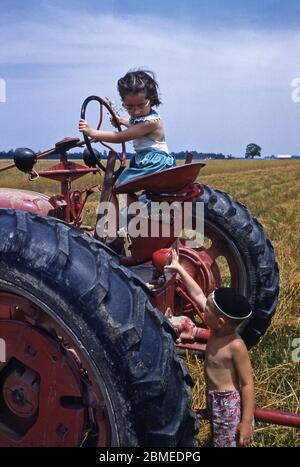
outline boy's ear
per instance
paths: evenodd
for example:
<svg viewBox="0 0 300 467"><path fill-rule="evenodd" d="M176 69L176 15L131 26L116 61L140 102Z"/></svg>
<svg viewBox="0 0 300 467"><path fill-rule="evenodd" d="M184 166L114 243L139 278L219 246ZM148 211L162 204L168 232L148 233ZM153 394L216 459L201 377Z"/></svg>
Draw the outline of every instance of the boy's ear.
<svg viewBox="0 0 300 467"><path fill-rule="evenodd" d="M223 317L219 317L218 320L218 327L221 328L225 325L225 319Z"/></svg>

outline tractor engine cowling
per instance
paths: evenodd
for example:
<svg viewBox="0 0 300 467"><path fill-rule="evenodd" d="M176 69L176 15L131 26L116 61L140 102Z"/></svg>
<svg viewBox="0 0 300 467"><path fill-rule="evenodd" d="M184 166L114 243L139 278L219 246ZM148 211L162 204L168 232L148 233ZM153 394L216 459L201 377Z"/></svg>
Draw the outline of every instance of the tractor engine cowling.
<svg viewBox="0 0 300 467"><path fill-rule="evenodd" d="M23 190L14 189L10 188L0 188L0 208L8 208L25 211L29 211L33 213L42 215L55 216L55 210L56 206L53 206L49 200L49 197L43 194L35 192Z"/></svg>

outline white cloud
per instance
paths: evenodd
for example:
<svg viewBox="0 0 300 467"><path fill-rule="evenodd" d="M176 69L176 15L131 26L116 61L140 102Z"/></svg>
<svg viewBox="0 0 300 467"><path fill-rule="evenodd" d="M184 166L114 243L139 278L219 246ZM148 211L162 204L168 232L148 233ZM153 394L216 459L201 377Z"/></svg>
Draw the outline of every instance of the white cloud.
<svg viewBox="0 0 300 467"><path fill-rule="evenodd" d="M78 105L85 96L91 93L106 94L117 100L116 80L131 67L145 65L157 72L165 108L162 108L171 148L177 150L184 148L236 152L246 145L248 137L274 139L268 127L274 111L285 108L292 114L297 111L295 107L290 107L290 81L299 75L299 59L300 34L279 32L265 33L252 30L206 30L202 28L187 31L183 24L141 16L120 17L96 13L66 11L48 6L41 17L4 24L0 31L0 62L11 72L7 81L13 95L7 97L6 109L8 114L7 124L12 124L13 114L17 112L18 105L34 105L37 110L31 116L28 123L47 124L37 114L42 111L42 102L48 106L47 116L57 123L50 129L54 132L66 127L71 132L79 110ZM294 123L294 118L290 117L289 138L293 142ZM51 130L42 129L41 134L49 143ZM7 127L7 135L12 134ZM5 144L14 145L6 140Z"/></svg>

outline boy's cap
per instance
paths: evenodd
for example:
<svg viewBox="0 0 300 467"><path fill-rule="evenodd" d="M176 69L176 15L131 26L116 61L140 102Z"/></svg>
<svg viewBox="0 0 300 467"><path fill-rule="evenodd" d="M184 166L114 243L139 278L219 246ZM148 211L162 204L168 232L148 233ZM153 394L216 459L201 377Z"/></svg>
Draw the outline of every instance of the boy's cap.
<svg viewBox="0 0 300 467"><path fill-rule="evenodd" d="M231 288L222 287L217 289L211 294L213 303L220 312L229 318L239 320L243 320L251 316L252 312L250 305L247 299L235 289Z"/></svg>

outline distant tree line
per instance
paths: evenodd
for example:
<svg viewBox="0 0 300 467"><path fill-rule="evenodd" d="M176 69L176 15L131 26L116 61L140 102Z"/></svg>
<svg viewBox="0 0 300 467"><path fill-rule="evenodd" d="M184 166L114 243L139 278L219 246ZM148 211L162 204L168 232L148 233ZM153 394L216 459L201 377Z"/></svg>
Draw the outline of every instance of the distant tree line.
<svg viewBox="0 0 300 467"><path fill-rule="evenodd" d="M185 160L187 153L189 152L193 154L194 159L219 159L232 158L232 155L225 155L221 153L205 153L194 151L183 151L179 152L172 152L171 154L178 160ZM13 159L14 154L14 150L12 149L8 151L0 151L0 159ZM68 157L71 159L75 159L82 160L82 152L68 152ZM59 159L59 155L56 154L46 158L44 159ZM107 151L104 151L101 155L103 159L107 159ZM127 159L131 159L135 154L127 152Z"/></svg>

